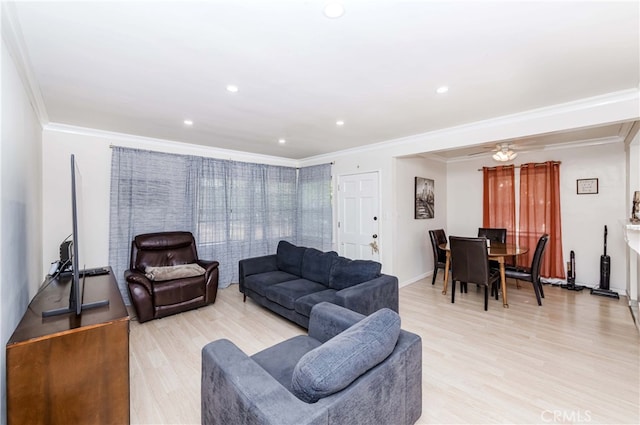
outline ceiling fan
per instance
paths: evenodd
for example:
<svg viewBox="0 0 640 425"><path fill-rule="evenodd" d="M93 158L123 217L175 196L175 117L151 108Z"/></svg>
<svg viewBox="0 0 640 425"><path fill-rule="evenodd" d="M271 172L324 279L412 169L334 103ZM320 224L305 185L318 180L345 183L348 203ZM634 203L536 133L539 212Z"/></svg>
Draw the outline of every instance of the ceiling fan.
<svg viewBox="0 0 640 425"><path fill-rule="evenodd" d="M485 150L490 150L494 152L492 156L493 159L499 162L506 162L514 159L517 157L518 153L514 150L516 146L511 143L503 142L495 145L495 147L484 147ZM469 154L469 156L473 156L487 153L486 152L477 152Z"/></svg>

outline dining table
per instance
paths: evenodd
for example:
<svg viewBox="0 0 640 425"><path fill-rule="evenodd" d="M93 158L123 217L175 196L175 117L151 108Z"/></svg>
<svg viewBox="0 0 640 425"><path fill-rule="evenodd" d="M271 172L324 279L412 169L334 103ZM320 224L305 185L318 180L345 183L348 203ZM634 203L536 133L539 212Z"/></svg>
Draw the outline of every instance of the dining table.
<svg viewBox="0 0 640 425"><path fill-rule="evenodd" d="M527 253L529 249L518 244L492 242L487 245L488 260L494 260L499 263L500 276L503 305L504 308L509 308L507 296L505 269L505 258L514 257ZM442 294L446 295L448 283L448 279L450 263L450 251L449 242L437 245L446 252L446 260L444 272L444 282Z"/></svg>

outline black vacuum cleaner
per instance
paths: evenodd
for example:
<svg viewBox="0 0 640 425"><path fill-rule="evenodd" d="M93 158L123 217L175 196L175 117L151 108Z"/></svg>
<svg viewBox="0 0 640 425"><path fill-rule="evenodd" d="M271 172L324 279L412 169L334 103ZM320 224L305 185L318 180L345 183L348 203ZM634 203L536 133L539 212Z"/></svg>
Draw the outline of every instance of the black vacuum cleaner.
<svg viewBox="0 0 640 425"><path fill-rule="evenodd" d="M594 295L606 296L609 297L619 299L619 295L617 292L609 290L610 278L610 258L607 254L607 227L605 224L604 229L604 254L600 258L600 279L599 288L591 288L591 294Z"/></svg>
<svg viewBox="0 0 640 425"><path fill-rule="evenodd" d="M579 291L584 290L585 286L575 284L576 275L575 270L575 254L573 250L570 253L570 262L568 263L567 278L567 283L559 285L564 289L575 291Z"/></svg>

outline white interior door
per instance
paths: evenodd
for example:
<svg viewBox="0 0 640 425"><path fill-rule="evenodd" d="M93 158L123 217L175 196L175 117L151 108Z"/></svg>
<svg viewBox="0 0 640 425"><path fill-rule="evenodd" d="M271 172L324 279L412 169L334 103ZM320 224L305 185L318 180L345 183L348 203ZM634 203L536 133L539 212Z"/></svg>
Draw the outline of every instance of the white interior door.
<svg viewBox="0 0 640 425"><path fill-rule="evenodd" d="M379 231L379 176L377 172L340 176L339 180L338 213L339 217L338 228L338 249L341 255L351 259L366 259L379 261L380 238Z"/></svg>

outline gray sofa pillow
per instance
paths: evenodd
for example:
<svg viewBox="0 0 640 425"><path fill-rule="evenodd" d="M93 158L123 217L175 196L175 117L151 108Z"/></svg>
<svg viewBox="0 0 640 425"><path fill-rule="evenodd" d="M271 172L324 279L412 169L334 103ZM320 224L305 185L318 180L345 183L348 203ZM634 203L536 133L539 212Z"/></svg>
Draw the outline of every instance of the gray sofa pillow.
<svg viewBox="0 0 640 425"><path fill-rule="evenodd" d="M340 290L364 282L371 280L380 276L381 268L381 264L375 261L367 260L353 260L343 257L337 257L333 262L331 269L329 281L329 287L333 289Z"/></svg>
<svg viewBox="0 0 640 425"><path fill-rule="evenodd" d="M297 276L301 276L301 269L303 256L307 248L296 246L282 239L278 244L276 256L276 264L278 269Z"/></svg>
<svg viewBox="0 0 640 425"><path fill-rule="evenodd" d="M300 399L308 403L314 403L321 399L345 388L360 376L387 358L394 350L400 331L400 315L389 309L385 308L375 312L329 340L319 347L310 351L299 360L294 369L292 377L292 392Z"/></svg>
<svg viewBox="0 0 640 425"><path fill-rule="evenodd" d="M334 259L338 257L337 253L335 251L323 252L313 248L306 248L302 259L301 276L306 279L328 286L329 282L331 267L333 263Z"/></svg>

